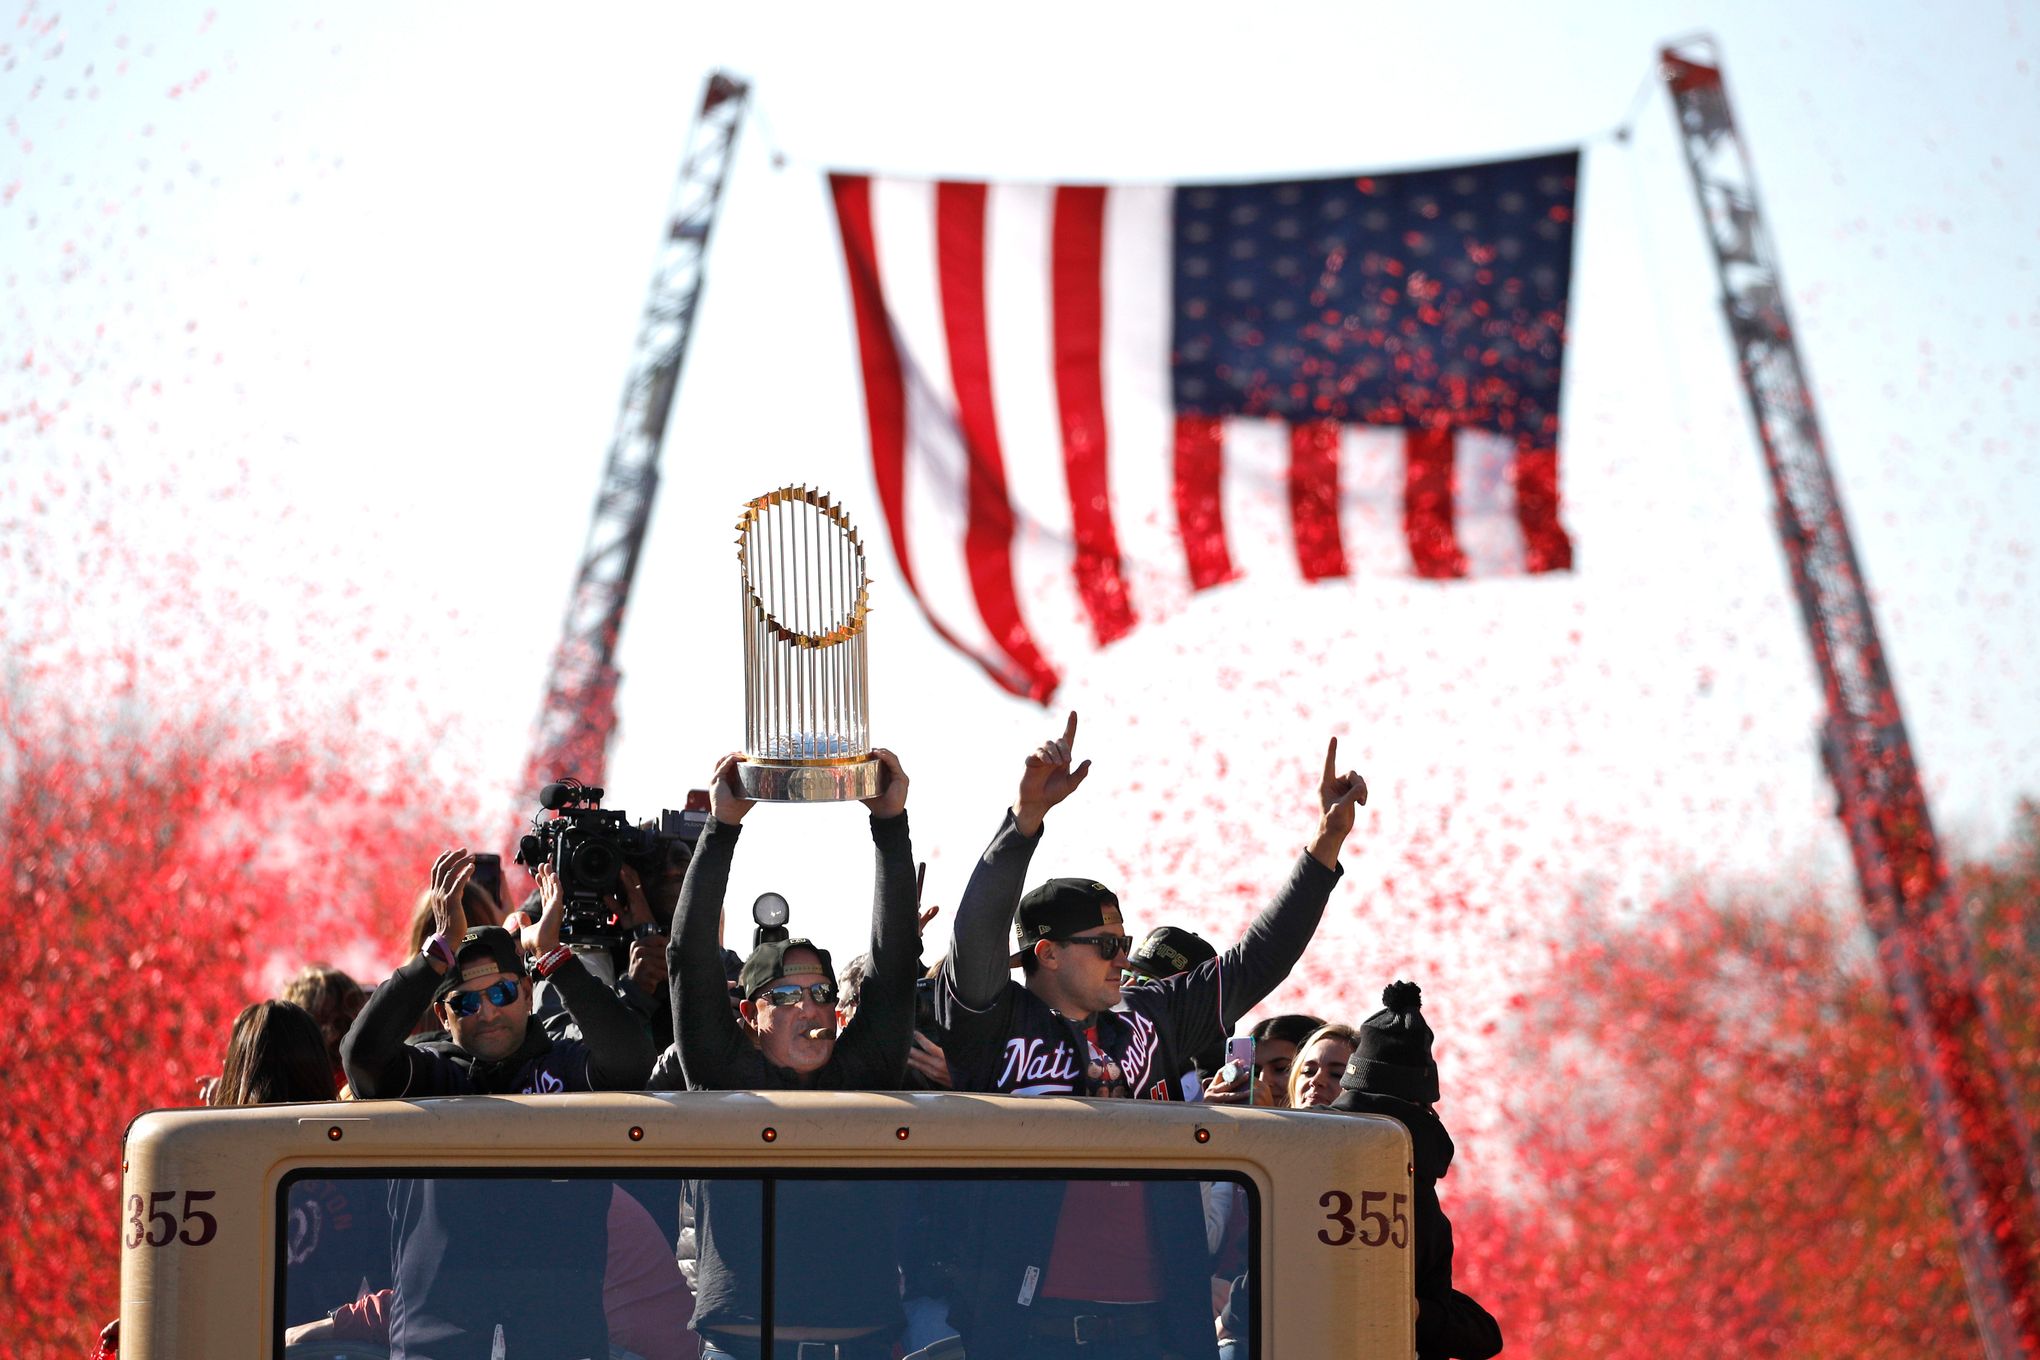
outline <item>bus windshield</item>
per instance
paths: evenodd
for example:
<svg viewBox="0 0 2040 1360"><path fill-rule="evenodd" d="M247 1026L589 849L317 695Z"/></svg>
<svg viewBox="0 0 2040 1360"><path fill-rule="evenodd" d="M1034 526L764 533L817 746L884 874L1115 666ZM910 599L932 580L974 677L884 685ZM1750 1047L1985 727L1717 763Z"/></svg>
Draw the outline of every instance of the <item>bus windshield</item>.
<svg viewBox="0 0 2040 1360"><path fill-rule="evenodd" d="M290 1174L277 1192L278 1354L322 1355L347 1342L349 1355L418 1354L444 1360L529 1356L696 1357L703 1339L736 1356L786 1341L826 1342L848 1355L865 1338L891 1356L896 1338L921 1351L954 1337L949 1321L961 1273L1007 1275L1028 1327L1046 1339L1138 1332L1165 1309L1207 1308L1215 1272L1244 1294L1234 1305L1251 1310L1257 1195L1247 1179L1129 1170L953 1176L848 1169L748 1174L652 1168L565 1175L538 1167L413 1176L310 1169Z"/></svg>

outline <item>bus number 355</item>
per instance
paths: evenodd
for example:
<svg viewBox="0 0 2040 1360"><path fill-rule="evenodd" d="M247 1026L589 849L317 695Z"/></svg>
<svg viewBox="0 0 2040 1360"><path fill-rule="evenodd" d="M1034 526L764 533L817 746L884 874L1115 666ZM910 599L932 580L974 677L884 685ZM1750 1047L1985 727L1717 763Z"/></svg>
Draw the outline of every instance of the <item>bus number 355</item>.
<svg viewBox="0 0 2040 1360"><path fill-rule="evenodd" d="M1360 1245L1374 1247L1389 1245L1399 1249L1410 1245L1410 1221L1405 1211L1409 1198L1408 1194L1377 1191L1361 1191L1359 1198L1358 1225L1355 1221L1353 1197L1343 1191L1331 1190L1320 1196L1319 1205L1325 1209L1328 1226L1317 1229L1317 1237L1325 1245L1339 1248L1357 1240ZM1383 1203L1388 1205L1388 1212L1383 1212Z"/></svg>
<svg viewBox="0 0 2040 1360"><path fill-rule="evenodd" d="M143 1196L137 1193L129 1196L127 1225L129 1229L123 1240L125 1248L166 1246L174 1239L192 1246L202 1246L212 1241L219 1229L215 1215L193 1206L215 1197L216 1192L209 1190L190 1190L183 1193L182 1231L178 1219L162 1205L176 1199L177 1191L150 1192L145 1206Z"/></svg>

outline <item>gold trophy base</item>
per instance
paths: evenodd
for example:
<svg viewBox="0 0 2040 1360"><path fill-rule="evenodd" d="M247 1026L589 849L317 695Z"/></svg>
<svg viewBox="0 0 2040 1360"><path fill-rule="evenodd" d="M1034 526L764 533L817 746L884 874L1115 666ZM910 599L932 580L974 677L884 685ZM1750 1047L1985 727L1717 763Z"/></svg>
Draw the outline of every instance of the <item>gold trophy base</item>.
<svg viewBox="0 0 2040 1360"><path fill-rule="evenodd" d="M876 757L827 762L770 761L747 756L736 766L744 797L751 800L787 803L811 803L861 800L879 795L883 781L882 766Z"/></svg>

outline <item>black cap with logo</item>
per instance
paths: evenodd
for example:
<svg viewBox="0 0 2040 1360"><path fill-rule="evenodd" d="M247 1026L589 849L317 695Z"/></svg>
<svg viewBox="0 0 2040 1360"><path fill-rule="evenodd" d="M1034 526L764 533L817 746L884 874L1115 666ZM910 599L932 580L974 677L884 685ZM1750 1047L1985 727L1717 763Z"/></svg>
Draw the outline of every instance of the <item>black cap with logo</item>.
<svg viewBox="0 0 2040 1360"><path fill-rule="evenodd" d="M1026 894L1019 904L1014 927L1015 951L1008 966L1017 967L1038 941L1066 939L1080 932L1102 926L1122 929L1117 896L1101 883L1085 878L1057 878L1048 880Z"/></svg>
<svg viewBox="0 0 2040 1360"><path fill-rule="evenodd" d="M466 930L454 951L455 963L434 988L435 1001L461 987L465 976L473 964L480 962L493 963L495 971L519 977L526 976L524 956L516 937L500 926L482 926Z"/></svg>
<svg viewBox="0 0 2040 1360"><path fill-rule="evenodd" d="M1217 956L1216 948L1194 932L1179 927L1161 926L1151 931L1130 951L1127 967L1149 978L1161 979L1181 974Z"/></svg>

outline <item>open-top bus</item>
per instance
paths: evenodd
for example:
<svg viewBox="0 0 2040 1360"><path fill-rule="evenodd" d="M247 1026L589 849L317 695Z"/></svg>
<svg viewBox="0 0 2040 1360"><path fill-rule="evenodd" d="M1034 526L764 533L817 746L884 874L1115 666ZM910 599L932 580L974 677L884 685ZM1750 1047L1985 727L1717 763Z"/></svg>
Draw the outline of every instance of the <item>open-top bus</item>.
<svg viewBox="0 0 2040 1360"><path fill-rule="evenodd" d="M668 1270L700 1186L755 1217L747 1269L764 1287L760 1344L771 1345L773 1323L821 1285L783 1269L787 1233L821 1234L845 1264L892 1250L854 1210L853 1185L938 1206L933 1229L942 1243L1028 1228L1023 1222L970 1222L985 1206L1054 1201L1087 1181L1231 1203L1236 1331L1226 1353L1243 1360L1282 1356L1411 1357L1414 1335L1408 1134L1385 1118L1185 1104L914 1093L696 1092L451 1098L148 1112L132 1124L123 1156L120 1353L127 1358L388 1356L388 1338L340 1336L324 1325L337 1282L342 1302L390 1276L397 1253L437 1251L439 1299L480 1298L481 1354L503 1360L580 1355L592 1349L546 1327L610 1306L609 1356L643 1355L674 1343L670 1335L638 1350L616 1312L618 1256L632 1232ZM414 1211L422 1188L440 1195L429 1234ZM463 1354L453 1340L412 1354ZM929 1354L963 1355L955 1341ZM1018 1298L1031 1306L1034 1275ZM489 1323L489 1308L517 1321Z"/></svg>

